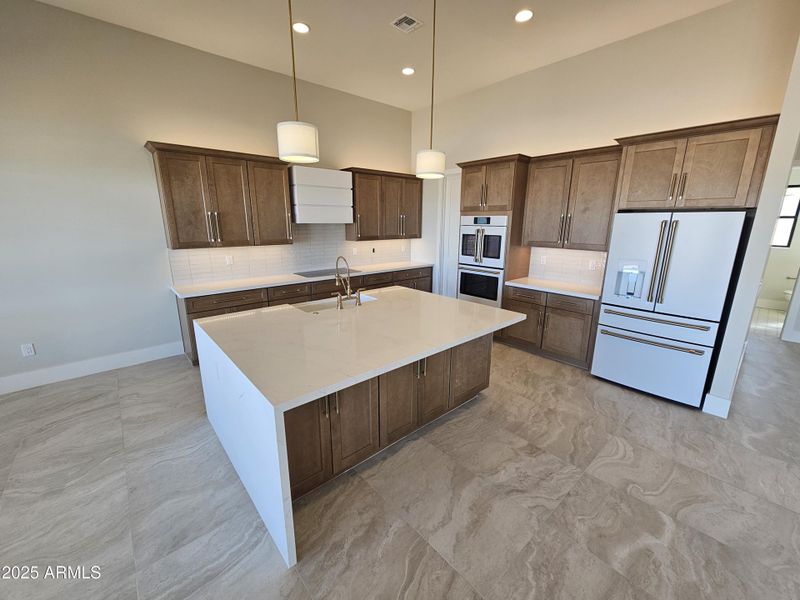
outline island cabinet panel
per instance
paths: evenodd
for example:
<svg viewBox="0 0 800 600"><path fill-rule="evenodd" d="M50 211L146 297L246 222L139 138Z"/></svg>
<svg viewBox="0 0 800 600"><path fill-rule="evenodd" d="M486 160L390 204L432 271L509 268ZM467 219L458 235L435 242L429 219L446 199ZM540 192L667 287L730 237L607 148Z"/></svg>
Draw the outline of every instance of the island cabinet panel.
<svg viewBox="0 0 800 600"><path fill-rule="evenodd" d="M418 425L417 410L417 396L421 360L379 376L379 382L380 446L384 447L400 439L415 430Z"/></svg>
<svg viewBox="0 0 800 600"><path fill-rule="evenodd" d="M197 248L210 247L214 244L211 231L210 215L213 210L208 182L208 178L205 157L201 155L178 152L162 152L154 155L154 159L168 244L170 248Z"/></svg>
<svg viewBox="0 0 800 600"><path fill-rule="evenodd" d="M491 361L492 335L487 335L455 347L451 351L450 390L450 406L455 407L469 400L489 385L489 380Z"/></svg>
<svg viewBox="0 0 800 600"><path fill-rule="evenodd" d="M378 408L378 379L374 378L335 393L330 398L332 409L330 414L331 420L331 437L334 475L346 470L377 452L380 448Z"/></svg>
<svg viewBox="0 0 800 600"><path fill-rule="evenodd" d="M561 309L547 308L541 346L544 351L550 352L578 362L584 363L587 359L589 341L592 329L592 315L579 313Z"/></svg>
<svg viewBox="0 0 800 600"><path fill-rule="evenodd" d="M293 237L291 219L291 203L289 190L288 169L286 165L255 161L248 161L248 177L253 227L254 243L258 245L287 244L292 242Z"/></svg>
<svg viewBox="0 0 800 600"><path fill-rule="evenodd" d="M450 359L451 351L447 350L425 358L421 362L420 374L417 399L418 397L417 419L420 426L425 424L446 413L449 409L449 393L451 364Z"/></svg>
<svg viewBox="0 0 800 600"><path fill-rule="evenodd" d="M212 224L217 246L244 246L253 244L250 211L250 199L246 161L237 159L208 156L206 160L210 188L214 210Z"/></svg>
<svg viewBox="0 0 800 600"><path fill-rule="evenodd" d="M290 481L292 498L295 498L322 484L333 476L329 398L325 397L317 401L308 403L288 411L284 415Z"/></svg>

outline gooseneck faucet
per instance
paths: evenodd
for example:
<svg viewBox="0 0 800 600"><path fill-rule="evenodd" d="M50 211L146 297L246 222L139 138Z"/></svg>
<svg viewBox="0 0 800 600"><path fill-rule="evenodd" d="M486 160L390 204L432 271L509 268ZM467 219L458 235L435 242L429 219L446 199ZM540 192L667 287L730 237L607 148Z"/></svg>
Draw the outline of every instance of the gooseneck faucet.
<svg viewBox="0 0 800 600"><path fill-rule="evenodd" d="M352 293L350 279L350 269L349 264L345 257L341 256L338 256L336 261L335 272L335 276L337 287L341 287L344 286L346 291L346 299L352 299ZM346 267L346 275L342 276L339 269L340 261L343 261Z"/></svg>

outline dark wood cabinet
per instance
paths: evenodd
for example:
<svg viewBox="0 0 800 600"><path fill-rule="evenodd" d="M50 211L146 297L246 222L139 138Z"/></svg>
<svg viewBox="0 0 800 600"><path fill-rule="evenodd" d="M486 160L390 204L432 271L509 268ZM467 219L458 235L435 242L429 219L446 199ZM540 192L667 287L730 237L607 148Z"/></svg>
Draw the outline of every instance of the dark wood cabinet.
<svg viewBox="0 0 800 600"><path fill-rule="evenodd" d="M291 243L291 214L288 183L288 164L271 157L147 141L146 147L153 155L168 245L172 248L195 248L262 244Z"/></svg>
<svg viewBox="0 0 800 600"><path fill-rule="evenodd" d="M778 117L761 117L618 139L623 148L618 204L618 209L659 210L678 208L712 209L717 208L744 208L756 206Z"/></svg>
<svg viewBox="0 0 800 600"><path fill-rule="evenodd" d="M480 391L488 387L490 374L492 335L487 335L455 347L451 351L450 396L450 406L455 407L474 397Z"/></svg>
<svg viewBox="0 0 800 600"><path fill-rule="evenodd" d="M402 211L403 189L403 180L398 178L388 177L381 177L382 212L382 227L381 234L383 238L390 239L394 239L402 237Z"/></svg>
<svg viewBox="0 0 800 600"><path fill-rule="evenodd" d="M422 188L421 181L413 175L353 167L344 170L353 172L354 216L354 224L346 226L346 238L351 241L384 239L421 238L422 209Z"/></svg>
<svg viewBox="0 0 800 600"><path fill-rule="evenodd" d="M378 378L373 378L330 395L330 417L333 473L338 474L346 470L377 452L380 446L378 411Z"/></svg>
<svg viewBox="0 0 800 600"><path fill-rule="evenodd" d="M541 346L543 350L553 353L578 362L586 362L588 350L588 344L592 327L592 314L583 314L560 309L548 308L545 315L545 320Z"/></svg>
<svg viewBox="0 0 800 600"><path fill-rule="evenodd" d="M419 369L418 401L417 416L419 426L426 424L444 414L449 410L450 406L449 392L451 364L450 360L451 350L447 350L425 358L420 362Z"/></svg>
<svg viewBox="0 0 800 600"><path fill-rule="evenodd" d="M411 179L407 178L403 180L403 190L401 207L402 225L402 237L407 238L422 238L422 182L418 179Z"/></svg>
<svg viewBox="0 0 800 600"><path fill-rule="evenodd" d="M302 495L333 477L329 397L314 401L288 411L284 415L291 493L293 498Z"/></svg>
<svg viewBox="0 0 800 600"><path fill-rule="evenodd" d="M253 236L255 245L267 245L291 243L293 239L291 216L291 206L288 175L288 167L281 162L247 161L248 179L253 227Z"/></svg>
<svg viewBox="0 0 800 600"><path fill-rule="evenodd" d="M381 176L367 173L353 173L353 180L354 224L346 226L347 240L373 240L380 239L382 222L381 205L382 194L381 183Z"/></svg>
<svg viewBox="0 0 800 600"><path fill-rule="evenodd" d="M523 235L523 242L532 246L565 248L602 251L607 249L621 152L619 148L601 148L597 149L532 159L529 166Z"/></svg>
<svg viewBox="0 0 800 600"><path fill-rule="evenodd" d="M545 313L545 306L534 304L530 304L516 300L507 300L504 304L504 308L525 314L527 318L523 321L506 328L503 333L505 337L528 343L536 347L541 347L543 322Z"/></svg>
<svg viewBox="0 0 800 600"><path fill-rule="evenodd" d="M518 154L457 164L462 169L461 190L461 213L467 213L486 212L505 213L512 211L518 197L524 195L525 187L525 168L528 160L527 156Z"/></svg>
<svg viewBox="0 0 800 600"><path fill-rule="evenodd" d="M420 360L379 376L379 386L380 442L381 448L391 444L412 432L418 426L417 405L418 384L420 373Z"/></svg>

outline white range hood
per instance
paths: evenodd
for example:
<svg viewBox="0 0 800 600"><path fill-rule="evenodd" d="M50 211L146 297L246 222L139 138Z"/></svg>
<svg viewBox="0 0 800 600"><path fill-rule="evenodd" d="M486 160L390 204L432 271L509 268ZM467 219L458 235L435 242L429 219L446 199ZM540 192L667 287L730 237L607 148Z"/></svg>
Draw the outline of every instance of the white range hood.
<svg viewBox="0 0 800 600"><path fill-rule="evenodd" d="M295 223L353 223L353 212L352 173L345 171L302 166L290 166L291 192Z"/></svg>

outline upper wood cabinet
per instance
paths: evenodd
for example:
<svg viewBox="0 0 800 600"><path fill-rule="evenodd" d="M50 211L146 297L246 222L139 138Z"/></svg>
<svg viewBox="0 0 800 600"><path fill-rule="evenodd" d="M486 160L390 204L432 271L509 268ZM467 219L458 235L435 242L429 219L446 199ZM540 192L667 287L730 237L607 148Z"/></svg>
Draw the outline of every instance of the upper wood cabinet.
<svg viewBox="0 0 800 600"><path fill-rule="evenodd" d="M523 233L523 243L534 246L567 248L589 250L605 250L607 246L620 160L620 149L612 147L531 159L529 164Z"/></svg>
<svg viewBox="0 0 800 600"><path fill-rule="evenodd" d="M502 213L513 211L516 199L524 195L526 174L525 169L529 157L522 155L511 155L507 156L457 164L462 168L461 193L461 213L489 212Z"/></svg>
<svg viewBox="0 0 800 600"><path fill-rule="evenodd" d="M291 205L289 189L288 170L284 165L271 162L255 161L248 161L248 178L254 241L256 245L280 244L291 243L293 238L291 218Z"/></svg>
<svg viewBox="0 0 800 600"><path fill-rule="evenodd" d="M659 210L678 208L744 208L756 206L765 168L772 142L777 116L757 118L620 139L619 143L624 145L618 205L618 209Z"/></svg>
<svg viewBox="0 0 800 600"><path fill-rule="evenodd" d="M288 182L288 165L277 159L262 156L147 141L146 148L153 153L157 180L169 248L193 248L283 243L291 243L291 215Z"/></svg>
<svg viewBox="0 0 800 600"><path fill-rule="evenodd" d="M422 205L422 188L421 181L413 175L352 167L344 170L353 172L354 216L354 224L346 226L346 238L352 241L386 239L421 238Z"/></svg>

